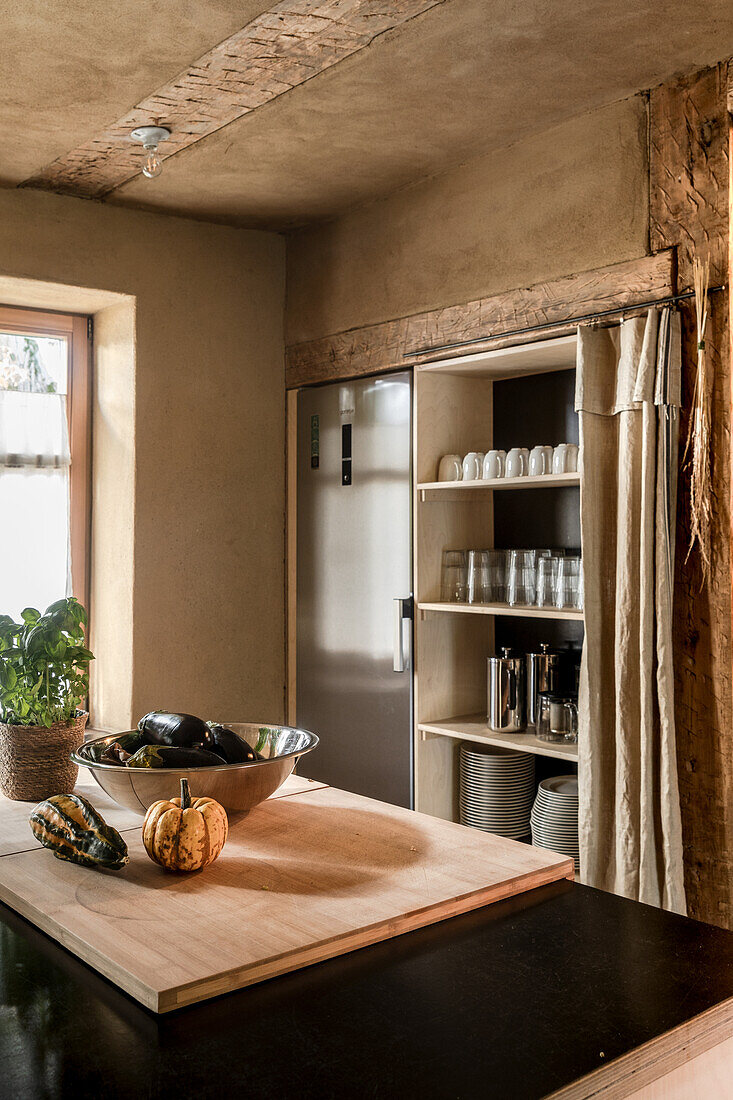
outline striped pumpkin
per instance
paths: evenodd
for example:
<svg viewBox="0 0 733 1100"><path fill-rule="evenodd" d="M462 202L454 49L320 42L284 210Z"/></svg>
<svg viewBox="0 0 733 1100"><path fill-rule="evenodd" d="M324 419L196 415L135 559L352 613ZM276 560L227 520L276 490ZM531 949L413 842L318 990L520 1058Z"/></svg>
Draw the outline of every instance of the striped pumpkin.
<svg viewBox="0 0 733 1100"><path fill-rule="evenodd" d="M117 870L127 864L129 859L127 845L117 831L106 823L90 803L80 795L54 795L35 807L29 818L30 825L34 835L39 842L53 851L56 858L77 863L84 866Z"/></svg>
<svg viewBox="0 0 733 1100"><path fill-rule="evenodd" d="M184 777L181 782L181 797L155 802L149 807L144 821L142 838L147 853L153 861L170 871L184 872L200 870L215 860L221 852L228 835L228 820L225 809L212 798L206 797L191 798L188 781Z"/></svg>

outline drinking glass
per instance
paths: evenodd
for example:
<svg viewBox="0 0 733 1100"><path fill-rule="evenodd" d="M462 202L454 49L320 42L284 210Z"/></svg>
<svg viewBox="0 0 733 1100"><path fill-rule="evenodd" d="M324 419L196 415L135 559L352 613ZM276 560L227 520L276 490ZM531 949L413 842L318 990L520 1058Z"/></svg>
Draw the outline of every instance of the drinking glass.
<svg viewBox="0 0 733 1100"><path fill-rule="evenodd" d="M465 550L445 550L442 557L441 584L441 601L446 602L466 602L467 596L467 554Z"/></svg>
<svg viewBox="0 0 733 1100"><path fill-rule="evenodd" d="M578 737L578 718L577 701L571 696L565 697L542 692L539 695L539 709L536 730L537 738L543 741L558 743L577 743Z"/></svg>
<svg viewBox="0 0 733 1100"><path fill-rule="evenodd" d="M487 580L484 592L484 603L502 603L506 602L507 551L502 549L492 549L487 551Z"/></svg>
<svg viewBox="0 0 733 1100"><path fill-rule="evenodd" d="M583 593L582 566L580 557L572 556L564 556L558 559L558 565L555 588L555 607L560 608L567 608L582 609L584 602Z"/></svg>
<svg viewBox="0 0 733 1100"><path fill-rule="evenodd" d="M536 600L536 550L510 550L508 556L507 602L510 606L523 605L534 605Z"/></svg>
<svg viewBox="0 0 733 1100"><path fill-rule="evenodd" d="M536 602L538 607L550 607L555 606L555 600L557 577L560 557L556 554L548 553L542 553L537 560Z"/></svg>
<svg viewBox="0 0 733 1100"><path fill-rule="evenodd" d="M482 550L469 550L467 554L467 603L480 603L485 602L485 594L488 584L488 551Z"/></svg>

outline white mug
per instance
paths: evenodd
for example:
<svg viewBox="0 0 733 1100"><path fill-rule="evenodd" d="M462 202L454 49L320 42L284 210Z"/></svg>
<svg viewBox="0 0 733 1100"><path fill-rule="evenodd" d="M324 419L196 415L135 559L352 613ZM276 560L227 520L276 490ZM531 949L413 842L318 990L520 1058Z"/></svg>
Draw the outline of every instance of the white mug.
<svg viewBox="0 0 733 1100"><path fill-rule="evenodd" d="M438 471L438 480L442 482L459 481L462 479L462 464L460 456L456 454L449 454L444 456L440 459Z"/></svg>
<svg viewBox="0 0 733 1100"><path fill-rule="evenodd" d="M537 476L547 474L546 457L544 447L540 446L535 446L530 453L529 457L528 470L530 476Z"/></svg>
<svg viewBox="0 0 733 1100"><path fill-rule="evenodd" d="M553 457L552 472L558 474L566 472L567 468L567 444L561 443L555 447Z"/></svg>
<svg viewBox="0 0 733 1100"><path fill-rule="evenodd" d="M545 465L545 469L548 474L552 472L553 462L553 447L545 444L542 448L546 456Z"/></svg>
<svg viewBox="0 0 733 1100"><path fill-rule="evenodd" d="M504 453L498 450L490 450L485 456L483 464L483 479L501 479L504 475Z"/></svg>
<svg viewBox="0 0 733 1100"><path fill-rule="evenodd" d="M577 472L578 468L579 448L577 444L569 444L566 445L566 470L569 472Z"/></svg>
<svg viewBox="0 0 733 1100"><path fill-rule="evenodd" d="M529 459L530 452L528 448L524 447L519 449L524 457L525 473L528 471Z"/></svg>
<svg viewBox="0 0 733 1100"><path fill-rule="evenodd" d="M527 462L521 448L511 448L507 455L505 465L505 475L507 478L523 476L527 474Z"/></svg>
<svg viewBox="0 0 733 1100"><path fill-rule="evenodd" d="M470 452L463 458L462 471L464 481L480 479L482 474L482 460L480 461L478 452Z"/></svg>

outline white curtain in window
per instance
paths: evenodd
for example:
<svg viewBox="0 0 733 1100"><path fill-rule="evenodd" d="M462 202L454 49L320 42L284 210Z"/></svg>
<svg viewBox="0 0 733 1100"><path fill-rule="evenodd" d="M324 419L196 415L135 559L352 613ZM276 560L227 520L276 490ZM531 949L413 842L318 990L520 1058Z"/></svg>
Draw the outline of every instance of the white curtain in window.
<svg viewBox="0 0 733 1100"><path fill-rule="evenodd" d="M0 543L0 613L17 618L24 607L33 605L43 611L51 602L71 593L71 573L69 499L70 450L65 395L0 390L0 522L3 528Z"/></svg>
<svg viewBox="0 0 733 1100"><path fill-rule="evenodd" d="M582 876L586 883L677 912L685 912L680 813L675 740L672 650L672 604L678 428L681 376L679 315L654 309L611 328L580 328L579 335L576 408L579 413L583 459L581 479L581 526L584 563L586 631L579 702L580 846Z"/></svg>

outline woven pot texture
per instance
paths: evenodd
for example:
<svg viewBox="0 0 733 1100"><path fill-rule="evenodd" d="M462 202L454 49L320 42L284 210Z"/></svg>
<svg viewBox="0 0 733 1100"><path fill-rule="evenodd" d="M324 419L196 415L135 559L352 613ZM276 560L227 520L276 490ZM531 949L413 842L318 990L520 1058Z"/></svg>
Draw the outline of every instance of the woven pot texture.
<svg viewBox="0 0 733 1100"><path fill-rule="evenodd" d="M12 725L0 723L0 791L9 799L21 801L39 801L56 794L72 793L78 777L78 767L70 761L70 753L83 743L88 714L84 713L68 721L56 723L49 727Z"/></svg>

